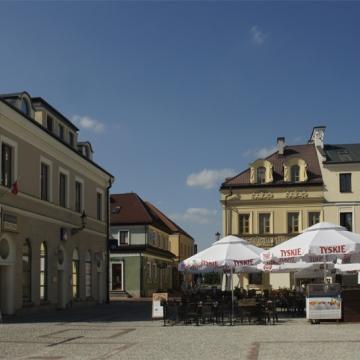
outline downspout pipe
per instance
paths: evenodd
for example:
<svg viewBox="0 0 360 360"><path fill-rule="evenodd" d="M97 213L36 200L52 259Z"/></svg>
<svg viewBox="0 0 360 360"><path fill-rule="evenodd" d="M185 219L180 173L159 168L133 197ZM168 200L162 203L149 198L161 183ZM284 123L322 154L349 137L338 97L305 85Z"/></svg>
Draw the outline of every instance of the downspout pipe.
<svg viewBox="0 0 360 360"><path fill-rule="evenodd" d="M106 215L107 213L106 220L106 262L105 266L106 272L106 303L108 304L110 303L109 284L110 259L109 238L110 240L110 188L111 188L114 181L114 177L110 177L109 180L107 188L106 187L107 210Z"/></svg>

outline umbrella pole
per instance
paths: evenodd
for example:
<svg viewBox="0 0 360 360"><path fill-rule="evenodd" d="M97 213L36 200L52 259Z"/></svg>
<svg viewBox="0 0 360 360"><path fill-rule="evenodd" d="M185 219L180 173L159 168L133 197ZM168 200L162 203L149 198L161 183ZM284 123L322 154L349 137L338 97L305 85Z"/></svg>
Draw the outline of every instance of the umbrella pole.
<svg viewBox="0 0 360 360"><path fill-rule="evenodd" d="M231 321L230 325L233 325L234 308L234 296L233 279L233 267L231 270L231 303L232 301L231 308Z"/></svg>
<svg viewBox="0 0 360 360"><path fill-rule="evenodd" d="M324 255L324 284L326 284L326 277L327 273L326 264L326 255Z"/></svg>

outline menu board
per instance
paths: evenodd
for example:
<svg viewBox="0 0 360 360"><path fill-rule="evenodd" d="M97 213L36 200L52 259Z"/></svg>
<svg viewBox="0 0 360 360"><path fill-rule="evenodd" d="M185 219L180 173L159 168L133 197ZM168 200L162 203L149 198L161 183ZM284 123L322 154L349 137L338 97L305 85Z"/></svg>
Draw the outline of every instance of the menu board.
<svg viewBox="0 0 360 360"><path fill-rule="evenodd" d="M322 319L341 319L341 297L311 297L306 299L306 315L307 319L315 319L313 320Z"/></svg>
<svg viewBox="0 0 360 360"><path fill-rule="evenodd" d="M152 318L157 319L162 319L164 316L164 310L162 305L161 304L162 301L167 301L168 299L168 293L153 293L152 306Z"/></svg>

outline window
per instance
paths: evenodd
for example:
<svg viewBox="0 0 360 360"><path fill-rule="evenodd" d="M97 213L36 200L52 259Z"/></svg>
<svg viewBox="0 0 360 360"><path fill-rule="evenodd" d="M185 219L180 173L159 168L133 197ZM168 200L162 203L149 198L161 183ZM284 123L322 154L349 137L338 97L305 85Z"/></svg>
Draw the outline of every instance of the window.
<svg viewBox="0 0 360 360"><path fill-rule="evenodd" d="M300 180L300 167L297 165L293 165L291 168L291 182L299 182Z"/></svg>
<svg viewBox="0 0 360 360"><path fill-rule="evenodd" d="M261 184L265 183L265 179L266 171L265 167L261 167L257 168L257 183Z"/></svg>
<svg viewBox="0 0 360 360"><path fill-rule="evenodd" d="M320 222L320 212L309 212L308 215L308 226L311 226L316 224Z"/></svg>
<svg viewBox="0 0 360 360"><path fill-rule="evenodd" d="M88 145L84 146L84 153L85 157L89 159L90 157L90 152L88 146L86 146Z"/></svg>
<svg viewBox="0 0 360 360"><path fill-rule="evenodd" d="M260 285L262 284L262 273L249 273L249 284L253 284Z"/></svg>
<svg viewBox="0 0 360 360"><path fill-rule="evenodd" d="M240 214L239 217L239 233L242 234L249 234L249 221L250 215L248 214Z"/></svg>
<svg viewBox="0 0 360 360"><path fill-rule="evenodd" d="M29 106L27 100L24 99L24 97L21 101L20 107L20 111L24 114L28 116L29 114Z"/></svg>
<svg viewBox="0 0 360 360"><path fill-rule="evenodd" d="M152 275L151 272L151 267L152 269L151 264L150 262L147 262L147 276L148 280L151 280Z"/></svg>
<svg viewBox="0 0 360 360"><path fill-rule="evenodd" d="M53 125L54 121L52 117L48 115L47 118L47 128L49 132L53 132Z"/></svg>
<svg viewBox="0 0 360 360"><path fill-rule="evenodd" d="M269 234L270 232L270 214L259 214L259 234Z"/></svg>
<svg viewBox="0 0 360 360"><path fill-rule="evenodd" d="M40 299L44 301L47 300L48 290L47 292L48 274L48 262L47 251L47 247L45 242L42 242L40 248Z"/></svg>
<svg viewBox="0 0 360 360"><path fill-rule="evenodd" d="M41 199L43 200L50 201L50 193L49 186L50 188L49 177L49 165L46 164L42 162L41 165Z"/></svg>
<svg viewBox="0 0 360 360"><path fill-rule="evenodd" d="M60 124L59 125L59 138L62 140L64 140L64 126Z"/></svg>
<svg viewBox="0 0 360 360"><path fill-rule="evenodd" d="M67 175L60 173L59 178L59 205L66 208L67 206Z"/></svg>
<svg viewBox="0 0 360 360"><path fill-rule="evenodd" d="M75 211L81 213L82 211L82 183L78 181L75 181Z"/></svg>
<svg viewBox="0 0 360 360"><path fill-rule="evenodd" d="M69 132L69 142L70 146L74 147L74 142L75 142L74 138L74 134L70 131Z"/></svg>
<svg viewBox="0 0 360 360"><path fill-rule="evenodd" d="M72 295L74 299L78 299L80 295L79 293L80 285L79 263L79 254L77 249L75 248L73 252L72 263Z"/></svg>
<svg viewBox="0 0 360 360"><path fill-rule="evenodd" d="M344 212L340 213L340 225L345 227L348 231L352 231L352 213L350 212Z"/></svg>
<svg viewBox="0 0 360 360"><path fill-rule="evenodd" d="M23 279L22 283L23 297L23 302L31 302L31 279L32 275L31 268L31 247L30 243L28 239L27 238L23 244L22 255L22 264L23 266L22 271Z"/></svg>
<svg viewBox="0 0 360 360"><path fill-rule="evenodd" d="M153 272L153 278L155 282L157 279L157 264L155 263L153 263L153 270L152 274Z"/></svg>
<svg viewBox="0 0 360 360"><path fill-rule="evenodd" d="M103 202L102 197L102 193L98 192L97 193L97 220L102 220L102 204Z"/></svg>
<svg viewBox="0 0 360 360"><path fill-rule="evenodd" d="M340 186L340 192L344 193L349 192L351 192L351 173L342 173L344 174L339 174Z"/></svg>
<svg viewBox="0 0 360 360"><path fill-rule="evenodd" d="M119 241L120 245L129 244L129 231L125 230L127 231L119 231Z"/></svg>
<svg viewBox="0 0 360 360"><path fill-rule="evenodd" d="M1 164L1 183L2 185L10 188L11 187L14 180L13 177L13 148L7 144L6 143L2 143Z"/></svg>
<svg viewBox="0 0 360 360"><path fill-rule="evenodd" d="M299 231L299 213L295 212L291 212L289 213L288 214L288 233L292 234L293 233L298 233Z"/></svg>
<svg viewBox="0 0 360 360"><path fill-rule="evenodd" d="M92 289L92 267L91 254L89 250L86 254L85 271L85 290L86 296L87 298L91 297Z"/></svg>

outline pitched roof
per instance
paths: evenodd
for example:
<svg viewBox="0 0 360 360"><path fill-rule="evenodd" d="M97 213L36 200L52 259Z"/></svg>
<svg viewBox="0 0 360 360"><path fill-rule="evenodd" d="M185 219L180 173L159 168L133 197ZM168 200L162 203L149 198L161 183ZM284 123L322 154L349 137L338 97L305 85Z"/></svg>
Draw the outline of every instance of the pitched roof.
<svg viewBox="0 0 360 360"><path fill-rule="evenodd" d="M273 164L273 182L265 184L250 184L250 168L231 178L226 180L221 186L221 189L241 187L275 187L273 186L319 185L323 184L319 162L314 144L307 144L303 145L285 146L283 156L276 152L267 157L266 160ZM294 157L298 157L302 159L306 162L307 166L308 181L305 183L294 183L284 182L283 166L285 162Z"/></svg>
<svg viewBox="0 0 360 360"><path fill-rule="evenodd" d="M151 208L135 193L125 193L123 194L112 194L110 197L110 209L111 207L110 221L111 225L152 225L169 234L173 233L160 218L158 214Z"/></svg>
<svg viewBox="0 0 360 360"><path fill-rule="evenodd" d="M338 163L345 163L360 162L360 144L338 144L334 145L325 145L323 150L326 156L325 164Z"/></svg>
<svg viewBox="0 0 360 360"><path fill-rule="evenodd" d="M179 226L170 219L163 213L152 204L150 202L146 202L146 204L153 212L157 214L157 215L166 225L172 232L173 233L179 233L184 235L192 239L193 239L191 235L190 235L186 232Z"/></svg>

